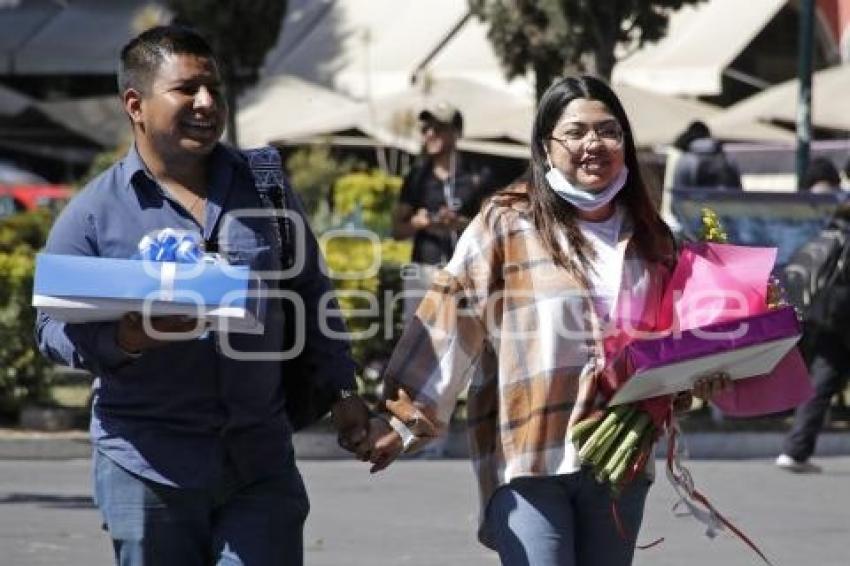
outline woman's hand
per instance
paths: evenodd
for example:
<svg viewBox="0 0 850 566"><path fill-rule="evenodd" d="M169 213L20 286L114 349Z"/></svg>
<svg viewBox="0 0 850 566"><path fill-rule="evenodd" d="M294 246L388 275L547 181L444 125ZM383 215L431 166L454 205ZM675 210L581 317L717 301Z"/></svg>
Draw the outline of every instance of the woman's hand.
<svg viewBox="0 0 850 566"><path fill-rule="evenodd" d="M721 372L698 379L694 385L692 392L693 396L707 402L711 400L716 395L729 390L733 387L733 382L730 376L724 372Z"/></svg>
<svg viewBox="0 0 850 566"><path fill-rule="evenodd" d="M710 401L714 396L720 393L731 389L733 385L731 378L726 373L719 373L701 378L695 382L693 389L689 391L683 391L673 396L673 411L676 413L683 413L691 410L692 402L694 397L698 398L706 402Z"/></svg>
<svg viewBox="0 0 850 566"><path fill-rule="evenodd" d="M395 431L385 419L378 417L371 417L369 429L369 442L372 448L370 453L369 460L373 465L370 470L370 473L376 473L388 467L403 451L403 444L401 436Z"/></svg>

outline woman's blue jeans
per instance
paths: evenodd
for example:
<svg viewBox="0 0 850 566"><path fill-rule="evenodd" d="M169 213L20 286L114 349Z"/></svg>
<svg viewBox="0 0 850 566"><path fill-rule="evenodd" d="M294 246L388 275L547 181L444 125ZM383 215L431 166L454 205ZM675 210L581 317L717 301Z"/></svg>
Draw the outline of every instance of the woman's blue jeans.
<svg viewBox="0 0 850 566"><path fill-rule="evenodd" d="M617 500L617 509L624 532L618 531L612 510L612 501L609 485L597 483L589 469L583 468L580 472L559 476L518 478L498 489L489 502L486 513L485 524L489 538L495 542L503 566L629 566L632 561L636 539L642 520L645 502L650 483L642 474L625 489Z"/></svg>
<svg viewBox="0 0 850 566"><path fill-rule="evenodd" d="M303 564L303 525L310 507L302 480L294 463L279 476L248 484L239 484L231 469L217 486L209 489L186 489L169 487L146 480L128 472L95 450L94 461L95 500L103 515L105 526L112 539L117 565L122 566L299 566Z"/></svg>

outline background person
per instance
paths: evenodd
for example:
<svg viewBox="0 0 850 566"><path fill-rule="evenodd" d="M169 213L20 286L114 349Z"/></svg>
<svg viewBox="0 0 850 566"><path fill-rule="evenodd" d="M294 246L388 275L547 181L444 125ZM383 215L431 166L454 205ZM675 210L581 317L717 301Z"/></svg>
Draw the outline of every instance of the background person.
<svg viewBox="0 0 850 566"><path fill-rule="evenodd" d="M604 364L603 330L608 330L615 303L627 297L641 305L646 322L655 322L664 282L674 261L673 238L652 203L640 174L631 127L619 99L603 81L589 76L575 76L556 81L541 98L532 129L530 175L491 198L465 231L449 264L437 276L396 348L385 373L386 404L393 416L386 423L376 417L371 428L373 472L384 468L402 452L428 442L447 427L457 395L469 383L467 410L471 453L478 478L483 514L479 534L482 542L497 551L503 564L546 566L624 566L631 563L653 465L622 491L617 503L627 537L620 535L611 512L611 488L596 481L590 468L582 466L569 435L570 428L604 403L596 380ZM706 397L727 386L728 380L716 377L702 381L694 392Z"/></svg>
<svg viewBox="0 0 850 566"><path fill-rule="evenodd" d="M710 131L707 125L703 122L699 120L694 120L685 128L667 148L666 155L664 179L664 189L674 188L674 179L677 168L677 163L682 156L688 149L690 143L696 139L710 137Z"/></svg>
<svg viewBox="0 0 850 566"><path fill-rule="evenodd" d="M807 169L804 180L804 184L805 190L814 193L828 193L841 191L841 178L838 169L831 160L825 157L816 157L811 160Z"/></svg>
<svg viewBox="0 0 850 566"><path fill-rule="evenodd" d="M422 138L422 158L405 177L398 202L393 211L393 237L397 239L413 238L412 265L403 274L405 294L409 296L404 303L404 321L409 320L431 280L436 269L446 264L453 252L459 236L479 209L483 199L494 187L491 172L485 168L476 169L457 152L457 142L463 131L463 118L458 109L446 101L438 101L424 108L418 116Z"/></svg>
<svg viewBox="0 0 850 566"><path fill-rule="evenodd" d="M846 183L850 184L850 158L848 158L844 163L843 167L842 168L843 177L845 182Z"/></svg>
<svg viewBox="0 0 850 566"><path fill-rule="evenodd" d="M281 390L282 369L279 361L251 361L223 355L215 332L170 338L147 334L141 316L133 313L116 322L64 324L39 313L36 332L41 352L56 362L87 369L95 375L91 433L94 449L94 495L113 543L117 563L126 566L156 565L175 566L302 564L302 528L310 505L296 464ZM118 87L135 139L126 156L87 185L67 206L52 229L46 248L47 253L130 259L142 237L165 228L197 233L209 247L216 247L227 261L265 272L281 269L280 253L269 253L276 236L273 216L240 215L240 209L263 209L250 169L242 155L219 143L227 113L218 66L208 44L195 32L175 25L152 28L130 41L121 52ZM316 379L338 396L333 412L344 443L354 448L365 439L368 414L364 404L350 392L356 386L347 343L312 333L306 337L306 349L319 363ZM230 335L233 349L250 353L280 352L283 342L280 300L268 301L263 335ZM306 268L292 279L291 288L302 293L308 317L317 310L322 293L331 287L316 265L315 241L308 229ZM149 321L161 333L186 332L195 327L195 321L172 317Z"/></svg>
<svg viewBox="0 0 850 566"><path fill-rule="evenodd" d="M742 189L740 173L736 165L729 160L720 141L713 138L707 125L700 121L693 121L674 144L682 153L675 162L673 173L672 186L676 188L699 187Z"/></svg>
<svg viewBox="0 0 850 566"><path fill-rule="evenodd" d="M850 315L850 274L844 260L838 258L835 263L837 271L834 275L820 276L829 281L815 292L805 318L803 337L801 343L815 391L813 397L795 409L792 427L783 441L782 452L775 460L775 465L781 469L796 473L820 473L821 467L809 461L815 451L818 437L824 426L831 401L835 395L840 394L846 386L850 375L850 344L846 339L848 315ZM805 190L814 193L834 193L842 191L839 172L831 160L824 157L818 157L811 161L806 173L804 184ZM844 233L843 247L835 250L836 254L847 256L846 246L850 246L850 210L844 205L840 205L824 231ZM825 258L829 256L820 249L818 255Z"/></svg>

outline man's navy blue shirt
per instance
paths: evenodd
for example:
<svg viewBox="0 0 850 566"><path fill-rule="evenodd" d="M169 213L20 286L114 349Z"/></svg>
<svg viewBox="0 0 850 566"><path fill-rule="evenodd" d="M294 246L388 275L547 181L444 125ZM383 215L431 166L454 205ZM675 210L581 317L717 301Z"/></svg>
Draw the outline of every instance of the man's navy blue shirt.
<svg viewBox="0 0 850 566"><path fill-rule="evenodd" d="M156 482L183 487L207 487L218 479L225 458L230 458L245 481L275 475L292 458L291 431L284 413L280 361L243 361L223 355L214 332L198 340L175 342L147 351L137 358L129 358L116 344L117 322L65 324L39 313L36 334L42 352L57 362L90 370L95 376L91 434L95 447L127 470ZM143 236L165 228L201 232L200 224L150 176L135 148L131 148L126 157L99 176L68 204L54 225L45 249L46 253L124 258L133 257ZM281 268L273 216L260 214L240 215L239 210L263 208L246 162L234 151L219 144L210 157L203 241L217 248L226 261L265 271ZM262 335L232 334L228 337L234 350L250 352L279 352L283 343L281 306L278 300L269 300ZM340 388L353 387L353 365L345 348L325 361L330 364L317 375ZM318 272L306 277L323 277Z"/></svg>

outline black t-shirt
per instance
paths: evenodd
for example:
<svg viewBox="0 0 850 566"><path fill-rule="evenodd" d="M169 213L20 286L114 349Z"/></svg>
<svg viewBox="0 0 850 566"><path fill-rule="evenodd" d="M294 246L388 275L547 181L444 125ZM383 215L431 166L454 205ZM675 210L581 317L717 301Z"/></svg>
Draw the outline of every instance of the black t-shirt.
<svg viewBox="0 0 850 566"><path fill-rule="evenodd" d="M447 206L447 196L452 199L459 214L471 219L478 211L482 201L494 188L490 171L485 168L475 172L458 158L455 168L455 173L447 191L445 182L436 177L430 160L416 166L408 174L404 180L399 198L400 202L410 205L414 212L423 207L431 214L437 213L442 207ZM426 229L417 231L415 235L412 256L413 262L435 265L445 264L452 255L459 234L436 233Z"/></svg>

